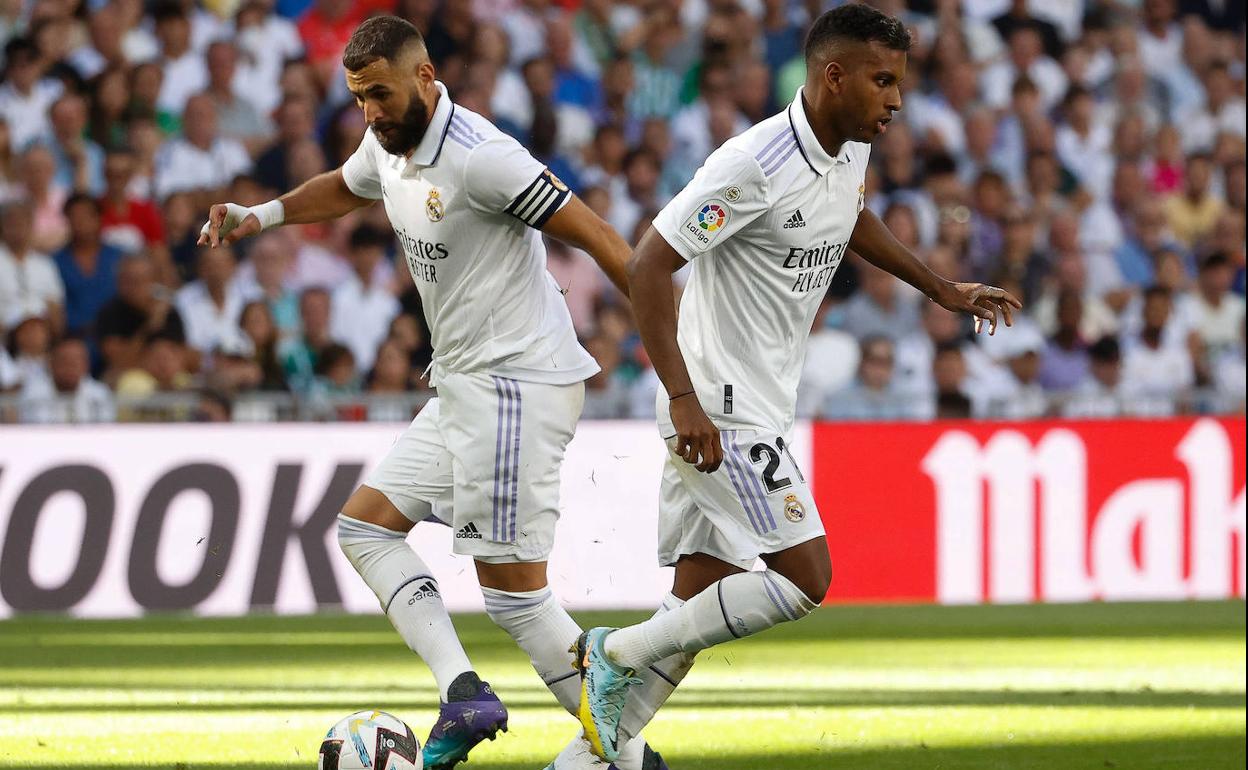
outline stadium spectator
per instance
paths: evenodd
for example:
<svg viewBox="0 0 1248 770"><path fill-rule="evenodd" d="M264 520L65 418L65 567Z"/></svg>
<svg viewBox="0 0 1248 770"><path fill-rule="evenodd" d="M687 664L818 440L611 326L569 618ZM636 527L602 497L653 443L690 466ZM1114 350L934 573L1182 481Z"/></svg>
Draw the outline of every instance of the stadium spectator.
<svg viewBox="0 0 1248 770"><path fill-rule="evenodd" d="M89 16L87 20L88 41L76 47L65 60L83 80L91 80L110 68L119 71L128 64L124 43L123 18L118 5L114 3L99 4Z"/></svg>
<svg viewBox="0 0 1248 770"><path fill-rule="evenodd" d="M1231 291L1234 275L1234 268L1226 254L1216 252L1206 257L1201 264L1195 288L1191 293L1191 303L1195 311L1195 329L1211 359L1242 343L1245 318L1245 300Z"/></svg>
<svg viewBox="0 0 1248 770"><path fill-rule="evenodd" d="M153 9L155 35L160 45L159 67L163 75L155 106L160 110L173 115L181 115L191 96L204 90L208 84L208 72L202 51L192 46L192 23L181 3L171 0L164 0ZM188 115L184 118L188 126L194 120L194 116Z"/></svg>
<svg viewBox="0 0 1248 770"><path fill-rule="evenodd" d="M50 128L48 110L52 104L63 92L63 85L58 81L44 78L38 50L32 41L26 38L14 37L4 47L4 81L0 88L0 115L9 127L11 146L21 152L30 142L47 135Z"/></svg>
<svg viewBox="0 0 1248 770"><path fill-rule="evenodd" d="M807 354L799 384L796 412L800 418L813 418L826 399L827 395L849 385L859 367L860 348L854 336L845 329L846 318L843 305L836 305L825 299L816 316L807 349Z"/></svg>
<svg viewBox="0 0 1248 770"><path fill-rule="evenodd" d="M235 253L227 247L211 248L205 246L197 250L196 259L198 279L182 287L175 295L174 305L183 321L188 345L202 355L208 355L223 345L237 351L241 346L241 332L238 323L244 303L243 294L235 278Z"/></svg>
<svg viewBox="0 0 1248 770"><path fill-rule="evenodd" d="M277 352L279 341L278 330L267 303L263 301L251 301L244 306L240 319L240 327L251 349L251 360L260 372L259 381L252 386L257 390L272 391L284 391L288 388L283 368L279 361Z"/></svg>
<svg viewBox="0 0 1248 770"><path fill-rule="evenodd" d="M1186 247L1191 248L1199 240L1211 232L1225 205L1222 199L1213 194L1212 187L1214 167L1212 157L1208 154L1201 153L1189 156L1186 163L1183 190L1168 197L1164 203L1170 229L1178 240Z"/></svg>
<svg viewBox="0 0 1248 770"><path fill-rule="evenodd" d="M1056 319L1057 328L1050 337L1041 357L1038 380L1046 390L1064 392L1073 390L1088 377L1088 352L1081 333L1083 310L1083 299L1077 292L1067 291L1059 294L1057 298Z"/></svg>
<svg viewBox="0 0 1248 770"><path fill-rule="evenodd" d="M0 391L16 389L37 380L44 381L50 378L48 357L53 341L53 328L43 316L32 314L17 319L8 332L3 356L7 362L4 374L0 381Z"/></svg>
<svg viewBox="0 0 1248 770"><path fill-rule="evenodd" d="M302 330L299 336L286 344L280 352L288 383L294 391L305 394L311 391L321 354L334 343L330 331L331 301L328 291L319 287L304 289L300 297L299 307Z"/></svg>
<svg viewBox="0 0 1248 770"><path fill-rule="evenodd" d="M173 306L173 297L170 291L156 282L156 269L151 259L142 253L125 256L117 268L117 296L101 308L95 319L94 331L104 362L104 381L113 383L122 373L138 366L148 341L154 337L159 337L172 344L183 346L186 342L186 333L180 316Z"/></svg>
<svg viewBox="0 0 1248 770"><path fill-rule="evenodd" d="M280 339L286 340L299 332L299 297L290 285L291 256L288 249L288 241L279 233L270 232L257 237L251 244L247 260L239 270L239 278L244 296L250 301L260 300L266 303L272 316Z"/></svg>
<svg viewBox="0 0 1248 770"><path fill-rule="evenodd" d="M50 108L49 113L52 130L47 144L56 164L55 183L65 189L88 192L93 195L102 194L104 187L104 151L97 143L86 137L88 113L86 100L76 94L68 93L58 98Z"/></svg>
<svg viewBox="0 0 1248 770"><path fill-rule="evenodd" d="M332 297L331 333L334 340L348 347L360 372L366 372L372 367L378 345L386 339L391 321L400 311L399 303L384 283L377 280L375 273L377 267L385 258L387 249L392 243L392 236L367 225L360 225L351 234L348 249L348 259L353 271L346 281L334 289Z"/></svg>
<svg viewBox="0 0 1248 770"><path fill-rule="evenodd" d="M295 25L290 19L276 13L274 0L246 0L241 3L234 21L234 41L240 53L250 64L248 71L249 88L247 96L263 115L269 115L284 98L279 83L286 62L302 59L304 52L303 42Z"/></svg>
<svg viewBox="0 0 1248 770"><path fill-rule="evenodd" d="M1164 333L1173 309L1173 301L1171 291L1158 285L1145 290L1143 304L1143 326L1137 338L1130 342L1123 359L1122 381L1130 384L1132 396L1127 406L1129 412L1156 416L1174 413L1176 400L1195 383L1195 373L1192 358L1186 345L1166 344Z"/></svg>
<svg viewBox="0 0 1248 770"><path fill-rule="evenodd" d="M919 325L919 315L915 295L894 276L873 266L862 263L861 268L862 290L847 302L845 313L845 328L859 340L874 336L883 336L895 341L900 339Z"/></svg>
<svg viewBox="0 0 1248 770"><path fill-rule="evenodd" d="M64 211L69 227L69 243L53 256L65 288L66 304L66 329L73 334L88 334L98 312L115 295L117 267L123 255L121 251L103 242L100 204L85 193L76 193L65 202Z"/></svg>
<svg viewBox="0 0 1248 770"><path fill-rule="evenodd" d="M168 249L165 244L164 226L159 209L151 202L134 195L130 189L134 177L136 159L134 153L126 148L113 148L106 153L104 163L105 191L100 200L102 233L103 240L126 253L146 251L156 260L161 281L167 283L174 281Z"/></svg>
<svg viewBox="0 0 1248 770"><path fill-rule="evenodd" d="M272 125L251 100L251 95L256 89L256 84L247 82L247 76L252 73L241 70L238 65L239 52L234 43L228 40L216 40L209 45L206 55L208 81L205 91L215 106L220 136L237 141L253 156L264 146L272 133Z"/></svg>
<svg viewBox="0 0 1248 770"><path fill-rule="evenodd" d="M20 315L33 314L47 317L58 331L64 324L65 288L55 263L50 257L36 250L33 245L32 218L33 209L28 201L19 198L5 204L0 209L0 328L12 327Z"/></svg>
<svg viewBox="0 0 1248 770"><path fill-rule="evenodd" d="M197 94L187 100L184 118L184 137L167 141L161 148L155 160L155 196L162 200L176 192L189 192L195 195L196 210L206 210L211 201L222 198L226 188L236 176L251 170L251 161L244 147L235 140L218 135L216 110L212 97L206 94Z"/></svg>
<svg viewBox="0 0 1248 770"><path fill-rule="evenodd" d="M982 385L976 387L976 392L984 392L988 406L988 416L1017 420L1038 418L1048 413L1048 398L1040 382L1041 362L1040 355L1045 351L1045 341L1038 328L1031 324L1020 322L1002 337L1005 370L997 382L998 386L984 390Z"/></svg>
<svg viewBox="0 0 1248 770"><path fill-rule="evenodd" d="M910 417L913 402L897 388L894 381L895 363L895 344L888 337L874 336L865 338L860 345L861 354L857 377L851 385L825 397L819 415L827 419L845 421L894 420Z"/></svg>
<svg viewBox="0 0 1248 770"><path fill-rule="evenodd" d="M179 341L157 334L144 340L135 365L131 366L121 373L116 382L115 389L117 395L123 403L118 410L118 419L122 421L157 420L186 420L189 416L189 410L182 407L169 407L147 410L139 406L143 399L148 399L157 394L176 394L188 391L195 384L192 375L187 371L184 345Z"/></svg>
<svg viewBox="0 0 1248 770"><path fill-rule="evenodd" d="M132 117L127 115L130 99L129 78L126 70L120 67L112 67L100 73L89 82L88 89L90 96L87 135L107 152L122 146L126 143L127 121Z"/></svg>
<svg viewBox="0 0 1248 770"><path fill-rule="evenodd" d="M90 355L86 344L80 337L64 337L54 344L49 355L49 376L45 378L30 378L25 381L19 395L20 421L28 423L60 423L111 422L116 416L113 394L107 387L90 376Z"/></svg>
<svg viewBox="0 0 1248 770"><path fill-rule="evenodd" d="M64 210L70 191L55 182L55 159L45 145L36 143L29 146L21 156L19 176L23 184L22 196L33 204L33 246L40 251L52 252L62 247L68 238L68 223Z"/></svg>
<svg viewBox="0 0 1248 770"><path fill-rule="evenodd" d="M1063 415L1070 418L1102 418L1115 417L1123 414L1126 397L1122 385L1122 360L1118 340L1113 337L1103 337L1088 348L1088 370L1090 376L1082 380L1063 402L1062 411Z"/></svg>
<svg viewBox="0 0 1248 770"><path fill-rule="evenodd" d="M305 99L288 97L279 106L276 113L276 135L269 146L256 158L255 175L262 185L275 190L286 190L292 187L287 171L289 149L297 142L315 136L315 111L312 103ZM340 164L345 161L347 154L335 159ZM348 151L354 151L356 145L352 145ZM358 135L354 138L358 145Z"/></svg>

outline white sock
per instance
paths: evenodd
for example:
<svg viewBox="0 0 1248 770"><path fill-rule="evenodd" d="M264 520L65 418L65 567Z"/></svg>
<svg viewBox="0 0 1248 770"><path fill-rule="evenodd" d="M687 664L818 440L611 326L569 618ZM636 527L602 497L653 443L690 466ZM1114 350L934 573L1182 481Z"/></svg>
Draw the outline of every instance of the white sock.
<svg viewBox="0 0 1248 770"><path fill-rule="evenodd" d="M640 733L670 696L692 668L697 654L680 652L637 671L636 675L643 680L643 684L632 689L629 694L619 728L626 741L615 763L620 770L640 770L645 743ZM686 603L670 592L664 599L653 618L679 608Z"/></svg>
<svg viewBox="0 0 1248 770"><path fill-rule="evenodd" d="M447 690L457 676L472 669L441 598L439 589L427 566L407 544L405 534L341 515L338 519L338 537L341 550L377 597L384 611L405 642L432 670L443 702L447 697Z"/></svg>
<svg viewBox="0 0 1248 770"><path fill-rule="evenodd" d="M808 614L819 606L779 572L767 570L734 574L718 581L680 607L657 615L642 623L613 632L605 640L605 651L612 661L619 665L639 671L652 664L679 652L694 653L731 639L753 635L783 622L796 620Z"/></svg>
<svg viewBox="0 0 1248 770"><path fill-rule="evenodd" d="M572 656L569 649L583 631L555 599L549 588L526 592L507 592L482 586L487 614L496 624L508 633L529 656L535 670L563 707L574 714L578 711L580 700L580 681L577 672L572 666Z"/></svg>

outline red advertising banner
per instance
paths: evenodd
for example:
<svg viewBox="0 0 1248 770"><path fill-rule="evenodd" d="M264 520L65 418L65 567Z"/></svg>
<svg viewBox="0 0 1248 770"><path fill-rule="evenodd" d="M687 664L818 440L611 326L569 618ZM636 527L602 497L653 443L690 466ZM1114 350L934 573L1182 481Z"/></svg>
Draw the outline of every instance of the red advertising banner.
<svg viewBox="0 0 1248 770"><path fill-rule="evenodd" d="M833 582L828 601L932 601L954 603L1217 598L1245 597L1245 422L1243 418L1146 421L894 424L813 424L811 459L814 491L827 531L833 562Z"/></svg>

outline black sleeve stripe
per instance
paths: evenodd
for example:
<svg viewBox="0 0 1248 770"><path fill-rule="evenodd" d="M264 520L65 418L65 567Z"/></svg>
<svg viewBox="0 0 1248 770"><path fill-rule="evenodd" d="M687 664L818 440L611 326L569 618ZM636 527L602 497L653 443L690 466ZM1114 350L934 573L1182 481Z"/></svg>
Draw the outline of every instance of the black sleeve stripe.
<svg viewBox="0 0 1248 770"><path fill-rule="evenodd" d="M504 212L512 215L534 228L540 228L552 215L558 211L571 194L567 187L557 186L548 170L544 172L514 199Z"/></svg>

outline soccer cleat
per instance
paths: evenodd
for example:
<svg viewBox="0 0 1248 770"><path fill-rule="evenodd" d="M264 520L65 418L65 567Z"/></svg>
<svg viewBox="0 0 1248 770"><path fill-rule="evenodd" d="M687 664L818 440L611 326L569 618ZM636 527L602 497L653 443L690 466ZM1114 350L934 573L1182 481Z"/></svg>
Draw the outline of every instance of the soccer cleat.
<svg viewBox="0 0 1248 770"><path fill-rule="evenodd" d="M506 732L508 716L506 708L487 683L482 681L474 672L466 672L458 676L448 689L448 700L441 704L439 716L424 745L423 758L425 770L449 770L460 762L466 761L470 750L485 739L494 740L499 730Z"/></svg>
<svg viewBox="0 0 1248 770"><path fill-rule="evenodd" d="M571 650L575 656L575 667L581 672L581 698L578 715L592 752L610 763L619 757L618 728L630 687L642 684L642 680L633 676L634 671L617 665L608 660L603 646L606 636L615 629L600 627L585 632L579 637Z"/></svg>

